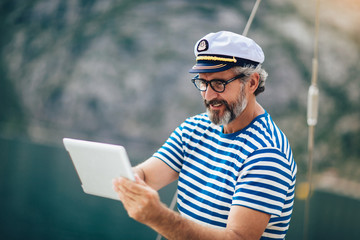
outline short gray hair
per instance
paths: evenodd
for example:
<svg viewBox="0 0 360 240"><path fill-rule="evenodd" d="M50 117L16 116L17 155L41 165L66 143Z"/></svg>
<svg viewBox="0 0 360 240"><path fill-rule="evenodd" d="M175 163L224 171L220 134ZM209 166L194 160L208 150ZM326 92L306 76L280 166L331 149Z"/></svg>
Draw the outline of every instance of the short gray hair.
<svg viewBox="0 0 360 240"><path fill-rule="evenodd" d="M258 73L260 77L259 79L259 83L258 87L254 93L255 95L256 96L265 90L265 86L266 80L268 76L268 73L262 68L261 64L258 64L255 68L251 65L243 67L239 66L233 67L234 72L236 75L243 74L248 77L255 73Z"/></svg>

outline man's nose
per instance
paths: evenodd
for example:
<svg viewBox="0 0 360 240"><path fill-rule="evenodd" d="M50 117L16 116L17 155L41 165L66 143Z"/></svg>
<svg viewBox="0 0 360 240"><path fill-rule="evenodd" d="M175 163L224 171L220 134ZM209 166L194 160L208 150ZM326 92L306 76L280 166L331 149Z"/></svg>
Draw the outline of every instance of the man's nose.
<svg viewBox="0 0 360 240"><path fill-rule="evenodd" d="M211 84L209 84L206 90L206 91L203 92L203 98L208 101L212 100L213 99L217 98L218 94L216 91L214 91L210 85Z"/></svg>

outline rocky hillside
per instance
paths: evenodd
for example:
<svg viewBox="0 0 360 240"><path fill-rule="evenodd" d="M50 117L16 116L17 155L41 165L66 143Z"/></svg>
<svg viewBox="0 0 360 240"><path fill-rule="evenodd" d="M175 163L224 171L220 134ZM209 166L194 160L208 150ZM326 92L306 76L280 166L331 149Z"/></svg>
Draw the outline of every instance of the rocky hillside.
<svg viewBox="0 0 360 240"><path fill-rule="evenodd" d="M130 149L130 155L136 158L143 158L151 154L186 117L205 111L198 93L190 81L191 75L187 71L194 63L193 46L198 39L209 32L227 30L242 33L255 1L218 1L160 0L154 1L112 0L84 0L72 1L50 0L27 1L3 0L0 4L1 55L0 60L1 87L0 92L0 135L8 137L26 137L36 142L60 144L63 136L110 142L122 143ZM348 0L321 1L319 67L320 108L318 125L316 129L316 148L315 159L319 169L334 166L356 166L360 160L360 136L359 53L360 48L359 15L360 5L358 1ZM315 1L286 1L262 1L249 33L263 48L266 58L264 65L269 74L266 90L258 100L263 105L287 134L292 144L298 164L302 170L307 160L306 98L311 76L311 60L313 56Z"/></svg>

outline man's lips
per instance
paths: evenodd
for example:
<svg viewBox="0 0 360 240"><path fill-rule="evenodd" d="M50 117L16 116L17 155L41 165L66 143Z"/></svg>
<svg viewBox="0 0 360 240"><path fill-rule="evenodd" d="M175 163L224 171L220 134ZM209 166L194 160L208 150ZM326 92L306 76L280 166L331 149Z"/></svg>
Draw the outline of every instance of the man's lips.
<svg viewBox="0 0 360 240"><path fill-rule="evenodd" d="M214 100L206 101L205 99L205 104L207 108L217 109L222 107L224 104L226 107L227 103L227 102L223 100Z"/></svg>
<svg viewBox="0 0 360 240"><path fill-rule="evenodd" d="M223 107L224 105L219 103L217 104L211 104L209 105L209 109L213 111L219 111L224 108Z"/></svg>
<svg viewBox="0 0 360 240"><path fill-rule="evenodd" d="M219 107L224 104L220 103L217 103L215 104L211 104L212 107Z"/></svg>

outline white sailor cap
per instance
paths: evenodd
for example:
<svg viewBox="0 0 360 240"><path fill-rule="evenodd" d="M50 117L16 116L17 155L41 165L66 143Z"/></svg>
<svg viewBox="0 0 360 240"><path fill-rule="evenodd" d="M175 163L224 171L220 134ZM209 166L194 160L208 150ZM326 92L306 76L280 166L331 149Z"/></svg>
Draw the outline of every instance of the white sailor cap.
<svg viewBox="0 0 360 240"><path fill-rule="evenodd" d="M217 72L224 71L235 66L250 66L255 67L259 64L263 63L265 57L261 47L253 40L244 36L228 31L221 31L214 33L210 33L203 37L195 44L194 51L196 58L196 64L188 71L191 73Z"/></svg>

